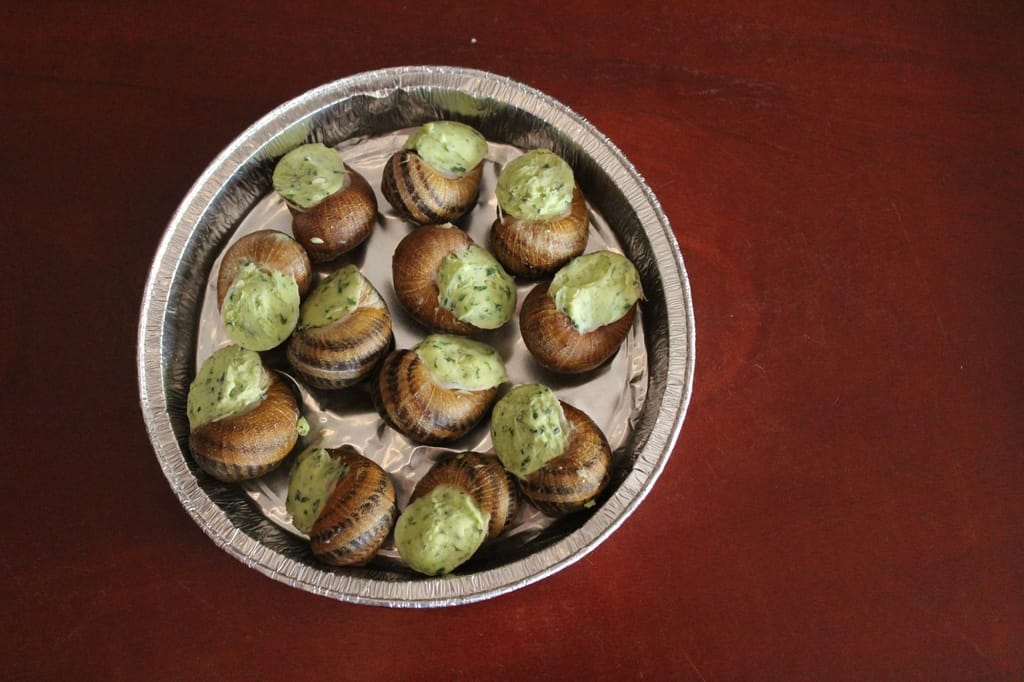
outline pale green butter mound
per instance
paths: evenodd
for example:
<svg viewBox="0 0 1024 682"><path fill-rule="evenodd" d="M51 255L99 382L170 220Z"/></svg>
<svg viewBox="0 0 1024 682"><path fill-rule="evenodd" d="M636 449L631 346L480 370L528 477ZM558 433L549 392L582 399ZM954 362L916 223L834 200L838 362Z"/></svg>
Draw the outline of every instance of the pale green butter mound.
<svg viewBox="0 0 1024 682"><path fill-rule="evenodd" d="M446 575L474 555L485 539L490 518L481 512L472 497L463 490L447 485L439 485L426 495L417 499L408 505L397 520L394 533L396 547L403 560L413 569L426 575Z"/></svg>
<svg viewBox="0 0 1024 682"><path fill-rule="evenodd" d="M286 501L286 510L291 514L293 525L303 533L309 533L340 478L347 472L347 466L333 458L323 447L311 446L298 455L291 471Z"/></svg>
<svg viewBox="0 0 1024 682"><path fill-rule="evenodd" d="M564 452L569 440L570 428L559 400L550 388L541 384L525 384L513 388L495 404L491 418L490 431L495 452L506 469L515 475L524 478Z"/></svg>
<svg viewBox="0 0 1024 682"><path fill-rule="evenodd" d="M482 161L488 150L487 140L476 130L466 124L450 121L436 121L424 124L405 141L404 148L415 151L426 163L441 173L452 175L460 175L474 168Z"/></svg>
<svg viewBox="0 0 1024 682"><path fill-rule="evenodd" d="M626 257L611 251L600 251L577 257L565 265L554 275L548 291L558 309L569 317L577 331L585 333L620 319L643 296L639 275L633 264Z"/></svg>
<svg viewBox="0 0 1024 682"><path fill-rule="evenodd" d="M547 149L537 149L529 151L506 164L499 176L496 187L496 193L499 205L503 212L524 220L549 220L567 214L571 204L575 182L572 169L563 159Z"/></svg>
<svg viewBox="0 0 1024 682"><path fill-rule="evenodd" d="M272 349L285 341L294 329L298 320L300 307L300 296L297 282L292 276L276 271L268 273L262 270L254 263L245 263L226 294L222 308L222 316L228 336L236 343L248 349L259 351Z"/></svg>
<svg viewBox="0 0 1024 682"><path fill-rule="evenodd" d="M272 180L274 188L287 203L301 209L308 209L314 207L327 197L344 187L348 180L348 172L338 151L321 143L310 143L299 146L286 154L276 164Z"/></svg>
<svg viewBox="0 0 1024 682"><path fill-rule="evenodd" d="M488 344L456 335L432 334L424 338L414 349L417 355L426 366L434 381L445 388L474 391L492 388L505 382L508 378L503 360L497 350Z"/></svg>
<svg viewBox="0 0 1024 682"><path fill-rule="evenodd" d="M259 354L236 345L219 349L204 361L189 388L187 399L187 414L191 430L241 412L266 396L270 378L261 361Z"/></svg>
<svg viewBox="0 0 1024 682"><path fill-rule="evenodd" d="M324 326L348 315L357 308L363 277L356 265L349 264L340 268L323 279L314 289L302 304L298 322L299 330Z"/></svg>
<svg viewBox="0 0 1024 682"><path fill-rule="evenodd" d="M517 292L514 280L490 252L474 244L461 253L451 254L444 258L438 272L437 279L440 306L450 310L456 318L481 329L496 329L510 320L515 312Z"/></svg>

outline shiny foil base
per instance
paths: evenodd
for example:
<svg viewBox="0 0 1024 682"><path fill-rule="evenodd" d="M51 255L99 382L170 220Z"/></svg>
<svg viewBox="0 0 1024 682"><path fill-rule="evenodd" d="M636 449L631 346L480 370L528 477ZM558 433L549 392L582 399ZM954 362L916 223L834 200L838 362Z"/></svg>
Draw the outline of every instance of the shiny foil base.
<svg viewBox="0 0 1024 682"><path fill-rule="evenodd" d="M577 561L615 531L649 492L671 454L688 405L693 379L695 331L687 276L669 224L650 188L616 147L583 118L546 95L517 82L490 73L449 67L402 67L357 75L317 88L277 108L245 131L215 159L187 194L167 228L152 267L142 304L138 343L140 396L149 434L160 465L185 509L218 546L270 577L308 591L346 601L400 607L446 606L481 600L523 587ZM277 158L308 140L334 146L377 189L380 211L375 232L365 245L316 272L322 274L348 262L356 263L382 293L394 317L397 348L411 347L427 333L404 315L388 279L394 244L412 228L395 214L379 192L380 168L413 127L434 119L460 120L478 129L491 143L480 200L462 227L483 247L495 214L494 183L502 165L523 150L545 146L569 161L590 206L592 227L588 251L607 247L623 252L639 269L646 298L628 340L610 363L583 376L563 377L542 369L528 356L514 324L481 337L503 353L512 384L536 381L550 385L562 399L586 411L602 427L614 450L615 478L593 509L555 521L526 506L510 531L448 577L424 577L403 566L390 542L367 567L340 569L327 567L314 560L306 541L292 526L283 505L288 464L262 479L242 485L223 484L200 472L188 454L187 389L200 362L227 342L215 304L212 280L224 248L243 234L266 227L291 232L287 211L271 189L271 175ZM309 390L296 381L302 408L314 431L304 441L321 440L328 446L352 443L392 473L402 507L421 473L442 451L491 448L485 423L461 440L443 448L415 445L382 424L361 387L339 392ZM264 361L287 375L283 354L272 350ZM520 281L520 303L533 283Z"/></svg>

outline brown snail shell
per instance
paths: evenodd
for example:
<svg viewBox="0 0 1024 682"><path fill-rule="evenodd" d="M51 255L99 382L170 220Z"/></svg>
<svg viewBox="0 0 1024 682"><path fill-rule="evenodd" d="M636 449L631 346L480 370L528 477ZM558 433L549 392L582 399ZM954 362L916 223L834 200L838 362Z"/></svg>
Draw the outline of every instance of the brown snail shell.
<svg viewBox="0 0 1024 682"><path fill-rule="evenodd" d="M326 450L331 456L345 464L347 470L340 478L309 533L312 552L320 561L337 566L351 566L364 564L373 558L390 533L397 517L396 493L393 482L380 465L360 453L352 446L347 445Z"/></svg>
<svg viewBox="0 0 1024 682"><path fill-rule="evenodd" d="M369 281L363 276L356 309L347 315L323 326L296 329L287 343L286 354L289 363L305 382L317 388L326 389L338 389L354 385L371 375L394 345L391 315L384 301Z"/></svg>
<svg viewBox="0 0 1024 682"><path fill-rule="evenodd" d="M519 478L520 489L525 497L544 514L551 516L559 516L575 512L588 507L609 484L612 463L610 446L601 430L585 413L561 400L562 409L570 425L570 436L564 452L524 478Z"/></svg>
<svg viewBox="0 0 1024 682"><path fill-rule="evenodd" d="M520 312L520 331L525 344L532 355L544 366L555 371L565 373L581 373L598 367L615 354L631 328L636 308L636 303L619 319L584 334L577 331L569 317L557 308L553 299L548 293L549 282L541 282L534 286L524 299Z"/></svg>
<svg viewBox="0 0 1024 682"><path fill-rule="evenodd" d="M339 190L307 210L289 206L292 216L292 229L295 237L307 252L311 261L317 263L330 261L362 244L369 236L376 221L378 207L375 193L364 177L347 165L348 182Z"/></svg>
<svg viewBox="0 0 1024 682"><path fill-rule="evenodd" d="M553 273L573 258L582 254L586 247L589 234L588 209L581 191L577 185L573 191L569 212L563 216L546 220L531 220L523 219L501 212L493 224L491 234L491 247L495 256L510 274L531 278L537 278Z"/></svg>
<svg viewBox="0 0 1024 682"><path fill-rule="evenodd" d="M437 223L454 222L470 211L478 199L483 167L482 161L473 168L459 175L451 175L440 172L432 167L413 151L402 149L391 156L384 168L381 185L382 194L403 218L422 225Z"/></svg>
<svg viewBox="0 0 1024 682"><path fill-rule="evenodd" d="M468 451L459 453L448 453L436 462L418 482L410 498L410 502L428 494L439 485L449 485L459 489L470 495L482 513L490 518L485 542L496 538L511 524L519 508L519 494L512 476L502 465L497 456Z"/></svg>
<svg viewBox="0 0 1024 682"><path fill-rule="evenodd" d="M373 395L378 410L385 422L413 441L426 444L438 444L453 441L468 433L485 415L497 397L498 387L472 391L448 388L435 383L426 365L412 349L399 349L391 352L384 360L374 385Z"/></svg>
<svg viewBox="0 0 1024 682"><path fill-rule="evenodd" d="M297 283L300 298L308 292L311 282L311 264L307 253L297 241L285 233L275 230L265 229L248 234L240 238L228 248L223 257L218 271L217 288L218 309L222 308L225 297L237 278L240 269L247 263L253 263L266 272L279 272L293 277Z"/></svg>
<svg viewBox="0 0 1024 682"><path fill-rule="evenodd" d="M462 334L468 334L476 331L476 327L455 317L450 310L441 306L438 301L439 293L436 277L441 264L448 255L463 251L474 243L470 236L458 228L429 225L418 228L406 235L396 247L392 261L393 283L397 297L409 314L422 324L432 329Z"/></svg>
<svg viewBox="0 0 1024 682"><path fill-rule="evenodd" d="M190 433L190 448L197 464L203 471L224 482L235 482L259 477L277 467L291 451L298 439L296 426L300 412L295 396L286 383L272 370L266 396L247 410L200 426Z"/></svg>

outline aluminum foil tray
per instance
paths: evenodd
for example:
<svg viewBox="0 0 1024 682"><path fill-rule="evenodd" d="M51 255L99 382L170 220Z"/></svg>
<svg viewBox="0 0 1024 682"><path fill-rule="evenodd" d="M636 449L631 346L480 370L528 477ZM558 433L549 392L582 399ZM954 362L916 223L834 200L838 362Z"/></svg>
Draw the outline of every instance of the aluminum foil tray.
<svg viewBox="0 0 1024 682"><path fill-rule="evenodd" d="M620 151L585 119L543 93L507 78L476 70L429 66L395 68L356 75L316 88L275 109L246 130L214 160L190 190L169 223L153 263L143 299L138 334L138 370L142 409L160 466L184 508L216 544L252 568L295 587L344 601L398 607L448 606L482 600L528 585L577 561L615 531L650 491L674 448L692 390L695 334L688 278L669 224L652 191ZM405 568L390 540L368 566L343 569L326 567L313 559L306 538L292 526L284 504L289 463L259 480L235 486L218 482L197 469L188 450L187 389L200 363L215 349L229 343L215 306L215 274L225 248L245 233L268 227L290 233L289 213L270 187L275 160L297 145L313 140L331 145L377 189L380 212L374 233L363 247L316 271L321 275L347 262L355 262L381 292L394 316L396 347L411 347L428 332L405 316L389 282L393 246L411 229L378 193L383 163L416 125L438 119L460 120L478 129L490 143L478 206L459 226L483 246L495 215L494 183L503 164L525 150L545 146L569 161L590 207L591 231L587 251L608 247L625 253L640 271L645 298L631 333L612 362L578 377L559 376L538 367L524 347L515 322L482 339L500 349L512 384L538 382L551 386L560 398L586 411L603 429L613 448L615 478L593 509L555 521L524 505L511 529L448 577L425 577ZM384 466L395 482L401 509L419 477L442 451L490 450L486 423L445 448L416 445L382 424L363 386L343 391L314 391L293 380L312 431L296 451L316 439L331 447L349 442ZM286 376L290 373L281 353L270 351L263 360ZM520 303L533 283L520 281Z"/></svg>

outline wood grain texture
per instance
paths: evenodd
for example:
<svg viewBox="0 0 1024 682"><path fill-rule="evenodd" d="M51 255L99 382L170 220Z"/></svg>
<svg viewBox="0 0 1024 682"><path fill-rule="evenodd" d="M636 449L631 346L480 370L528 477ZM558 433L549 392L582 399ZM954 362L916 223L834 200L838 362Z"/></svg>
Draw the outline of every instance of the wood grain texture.
<svg viewBox="0 0 1024 682"><path fill-rule="evenodd" d="M1024 434L1022 430L1022 293L1024 289L1024 12L1019 4L728 2L709 7L688 3L597 3L567 0L561 3L467 4L454 11L444 3L16 3L0 24L5 213L1 410L8 457L3 471L0 668L9 679L317 679L342 668L370 679L977 680L1024 678ZM271 581L219 550L180 508L153 455L138 406L134 338L145 278L164 228L184 194L214 156L251 122L307 89L357 72L402 64L452 64L502 73L546 92L588 118L626 154L654 189L672 223L691 279L697 323L698 362L693 400L674 455L649 497L612 537L576 565L523 590L479 604L444 610L390 610L337 603Z"/></svg>

